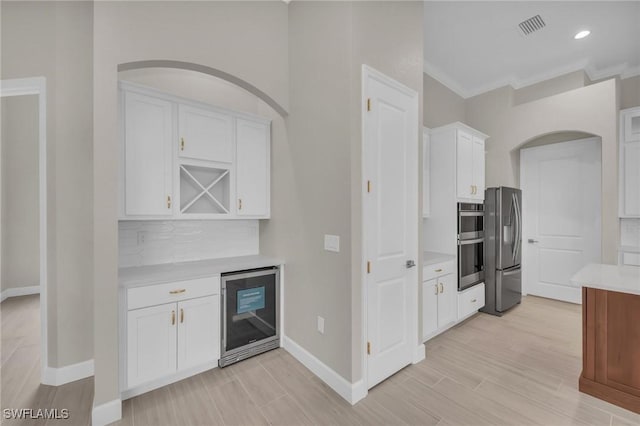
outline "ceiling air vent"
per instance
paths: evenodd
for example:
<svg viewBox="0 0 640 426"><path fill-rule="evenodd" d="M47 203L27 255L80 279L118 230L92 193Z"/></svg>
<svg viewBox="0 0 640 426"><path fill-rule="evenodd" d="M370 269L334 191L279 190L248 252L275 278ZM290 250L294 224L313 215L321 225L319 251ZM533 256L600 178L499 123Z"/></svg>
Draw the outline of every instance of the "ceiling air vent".
<svg viewBox="0 0 640 426"><path fill-rule="evenodd" d="M527 36L545 27L545 23L539 14L535 16L530 18L518 24L519 28L523 35Z"/></svg>

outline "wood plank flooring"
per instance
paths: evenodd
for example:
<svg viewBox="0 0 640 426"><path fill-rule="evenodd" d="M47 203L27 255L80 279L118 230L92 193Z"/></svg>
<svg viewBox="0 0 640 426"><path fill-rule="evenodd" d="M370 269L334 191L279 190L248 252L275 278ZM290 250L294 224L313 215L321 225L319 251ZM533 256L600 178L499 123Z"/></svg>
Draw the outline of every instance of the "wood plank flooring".
<svg viewBox="0 0 640 426"><path fill-rule="evenodd" d="M369 396L354 406L347 403L284 350L279 349L223 369L215 369L126 401L123 405L123 419L117 424L131 426L154 425L435 425L443 426L464 425L592 425L613 426L640 425L640 416L577 391L577 382L581 367L581 310L579 306L529 296L518 306L501 318L480 314L428 342L426 360L406 368L371 390ZM91 378L56 388L39 385L38 312L37 295L6 300L2 305L2 408L70 408L73 417L64 425L85 425L89 424L93 385Z"/></svg>

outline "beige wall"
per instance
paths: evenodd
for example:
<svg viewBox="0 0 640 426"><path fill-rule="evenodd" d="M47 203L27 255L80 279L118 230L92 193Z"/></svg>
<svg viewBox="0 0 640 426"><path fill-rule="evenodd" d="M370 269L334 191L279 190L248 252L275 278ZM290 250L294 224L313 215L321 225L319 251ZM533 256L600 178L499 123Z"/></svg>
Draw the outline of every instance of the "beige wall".
<svg viewBox="0 0 640 426"><path fill-rule="evenodd" d="M512 106L513 92L512 88L502 88L468 99L466 104L467 124L489 135L486 147L486 178L487 186L519 186L519 150L523 144L541 136L559 132L582 132L602 137L602 257L604 262L615 263L618 236L617 199L617 115L618 107L616 79L605 81L519 105Z"/></svg>
<svg viewBox="0 0 640 426"><path fill-rule="evenodd" d="M39 156L38 119L38 96L31 95L14 97L2 98L2 156L2 175L0 179L2 186L2 219L1 223L2 233L2 248L1 289L39 285L39 205L38 160Z"/></svg>
<svg viewBox="0 0 640 426"><path fill-rule="evenodd" d="M94 156L93 168L94 184L94 236L95 259L93 280L96 302L94 306L95 328L95 404L101 404L119 397L118 387L117 288L117 140L117 69L119 64L144 60L172 60L199 64L230 74L247 82L264 92L286 110L288 106L288 47L287 4L279 2L96 2L94 8L94 132L93 136Z"/></svg>
<svg viewBox="0 0 640 426"><path fill-rule="evenodd" d="M582 87L586 85L590 84L589 78L583 70L580 70L562 75L554 78L514 90L514 105L522 104L554 95Z"/></svg>
<svg viewBox="0 0 640 426"><path fill-rule="evenodd" d="M92 2L2 2L2 68L2 79L45 76L47 85L47 133L48 155L47 159L48 203L48 310L49 364L54 367L66 366L93 358L93 289L91 283L93 278L92 211L92 61Z"/></svg>
<svg viewBox="0 0 640 426"><path fill-rule="evenodd" d="M628 78L620 80L620 109L624 109L633 107L640 106L640 75Z"/></svg>
<svg viewBox="0 0 640 426"><path fill-rule="evenodd" d="M430 128L439 127L457 121L464 123L466 118L465 103L465 99L460 96L429 75L425 73L423 82L424 90L424 126Z"/></svg>
<svg viewBox="0 0 640 426"><path fill-rule="evenodd" d="M347 380L356 383L361 377L362 336L361 305L361 160L361 65L368 64L422 94L422 2L292 2L289 7L290 114L287 119L288 145L274 146L272 181L272 219L261 224L261 251L286 258L285 295L286 335L291 338ZM340 235L340 253L326 252L323 248L323 234ZM325 334L318 333L316 327L317 316L325 317Z"/></svg>

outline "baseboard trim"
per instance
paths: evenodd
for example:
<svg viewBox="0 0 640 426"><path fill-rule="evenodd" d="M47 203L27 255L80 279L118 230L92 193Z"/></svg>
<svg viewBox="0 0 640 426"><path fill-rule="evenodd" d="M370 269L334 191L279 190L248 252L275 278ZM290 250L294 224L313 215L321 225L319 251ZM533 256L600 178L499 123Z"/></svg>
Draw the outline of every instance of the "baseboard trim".
<svg viewBox="0 0 640 426"><path fill-rule="evenodd" d="M94 360L93 359L59 368L46 367L44 376L43 377L43 384L55 386L59 386L68 383L93 376L94 374Z"/></svg>
<svg viewBox="0 0 640 426"><path fill-rule="evenodd" d="M15 297L36 294L40 294L40 286L36 285L37 286L30 286L10 288L3 290L0 294L0 303L10 297Z"/></svg>
<svg viewBox="0 0 640 426"><path fill-rule="evenodd" d="M367 390L363 380L357 382L352 384L305 349L288 337L284 336L282 339L282 344L284 349L311 371L344 399L352 405L356 403L367 395Z"/></svg>
<svg viewBox="0 0 640 426"><path fill-rule="evenodd" d="M92 426L104 426L116 422L122 418L122 402L119 398L97 406L96 406L94 400L92 411Z"/></svg>
<svg viewBox="0 0 640 426"><path fill-rule="evenodd" d="M422 343L416 347L416 351L415 351L413 360L413 364L416 364L424 360L426 357L425 351L426 351L425 345Z"/></svg>

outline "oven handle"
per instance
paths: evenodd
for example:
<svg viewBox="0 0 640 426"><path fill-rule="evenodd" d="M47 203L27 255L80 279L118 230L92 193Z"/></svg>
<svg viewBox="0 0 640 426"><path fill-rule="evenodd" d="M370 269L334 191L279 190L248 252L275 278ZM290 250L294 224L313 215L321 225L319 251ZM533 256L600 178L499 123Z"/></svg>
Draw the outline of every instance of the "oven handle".
<svg viewBox="0 0 640 426"><path fill-rule="evenodd" d="M478 239L466 240L460 240L458 241L458 245L464 245L475 244L484 242L484 238L476 238Z"/></svg>
<svg viewBox="0 0 640 426"><path fill-rule="evenodd" d="M468 217L477 217L484 216L484 212L482 211L459 211L459 216Z"/></svg>

